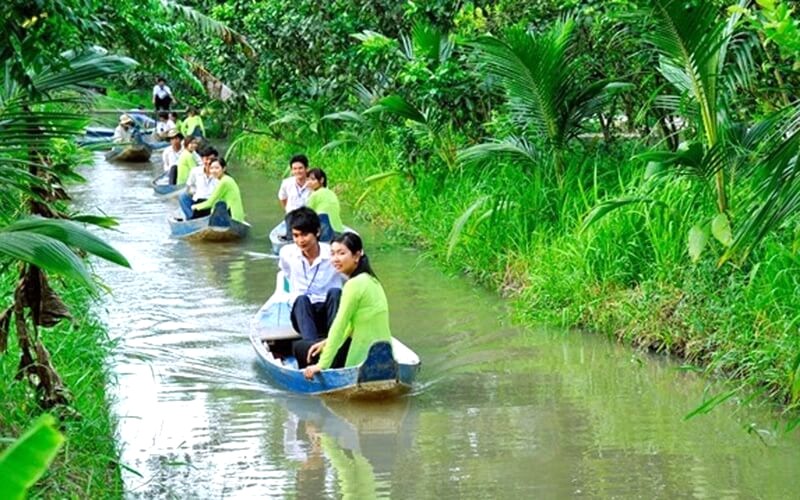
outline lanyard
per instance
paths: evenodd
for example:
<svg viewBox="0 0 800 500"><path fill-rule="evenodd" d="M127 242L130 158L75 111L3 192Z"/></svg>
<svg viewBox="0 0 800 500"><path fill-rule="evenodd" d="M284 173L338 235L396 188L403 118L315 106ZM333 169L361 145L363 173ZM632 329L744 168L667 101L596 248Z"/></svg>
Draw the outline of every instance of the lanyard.
<svg viewBox="0 0 800 500"><path fill-rule="evenodd" d="M319 270L321 266L321 264L315 268L312 278L310 282L308 282L307 289L307 293L311 293L311 288L317 276ZM305 257L301 255L304 273L304 279L308 280L307 274L306 261Z"/></svg>

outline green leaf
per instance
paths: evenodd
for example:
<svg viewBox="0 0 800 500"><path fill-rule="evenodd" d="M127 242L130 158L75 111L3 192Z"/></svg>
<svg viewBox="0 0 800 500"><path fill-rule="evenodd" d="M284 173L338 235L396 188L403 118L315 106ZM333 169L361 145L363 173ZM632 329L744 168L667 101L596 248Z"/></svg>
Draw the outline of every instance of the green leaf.
<svg viewBox="0 0 800 500"><path fill-rule="evenodd" d="M91 289L95 288L93 282L82 261L73 251L62 242L45 235L27 231L14 231L12 232L0 232L0 254L37 266L47 271L63 275L75 280Z"/></svg>
<svg viewBox="0 0 800 500"><path fill-rule="evenodd" d="M703 403L691 411L683 417L684 422L698 415L706 414L735 395L739 391L736 389L724 392L704 401Z"/></svg>
<svg viewBox="0 0 800 500"><path fill-rule="evenodd" d="M11 500L23 499L27 491L44 473L64 442L64 437L56 428L56 420L50 415L46 414L39 417L24 435L0 455L0 498Z"/></svg>
<svg viewBox="0 0 800 500"><path fill-rule="evenodd" d="M379 100L376 105L364 111L364 115L381 112L387 112L423 125L427 125L427 118L425 114L399 95L390 95Z"/></svg>
<svg viewBox="0 0 800 500"><path fill-rule="evenodd" d="M480 197L474 202L457 218L452 227L448 239L448 244L446 258L449 260L461 235L466 224L474 213L490 198L485 195Z"/></svg>
<svg viewBox="0 0 800 500"><path fill-rule="evenodd" d="M693 263L697 263L708 241L708 234L701 228L695 225L689 230L688 237L688 252Z"/></svg>
<svg viewBox="0 0 800 500"><path fill-rule="evenodd" d="M723 213L718 213L713 219L711 223L711 233L720 243L726 247L730 247L733 242L733 238L730 223L727 215Z"/></svg>
<svg viewBox="0 0 800 500"><path fill-rule="evenodd" d="M109 261L125 267L131 266L125 257L103 240L77 224L66 220L31 217L17 221L2 229L3 232L31 232L47 236L74 248L80 249Z"/></svg>

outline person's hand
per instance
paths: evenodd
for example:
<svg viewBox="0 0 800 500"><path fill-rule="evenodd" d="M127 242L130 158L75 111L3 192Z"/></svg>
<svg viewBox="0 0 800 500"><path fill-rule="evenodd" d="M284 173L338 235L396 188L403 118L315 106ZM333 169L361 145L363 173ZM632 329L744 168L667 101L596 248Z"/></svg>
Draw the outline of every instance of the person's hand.
<svg viewBox="0 0 800 500"><path fill-rule="evenodd" d="M317 356L323 350L326 343L326 339L316 343L311 346L307 354L307 363L311 363L313 357Z"/></svg>
<svg viewBox="0 0 800 500"><path fill-rule="evenodd" d="M307 380L312 380L315 374L320 372L322 370L321 369L318 364L313 364L315 365L310 365L305 368L303 372L304 376Z"/></svg>
<svg viewBox="0 0 800 500"><path fill-rule="evenodd" d="M194 211L195 210L197 210L197 204L192 204L190 208Z"/></svg>

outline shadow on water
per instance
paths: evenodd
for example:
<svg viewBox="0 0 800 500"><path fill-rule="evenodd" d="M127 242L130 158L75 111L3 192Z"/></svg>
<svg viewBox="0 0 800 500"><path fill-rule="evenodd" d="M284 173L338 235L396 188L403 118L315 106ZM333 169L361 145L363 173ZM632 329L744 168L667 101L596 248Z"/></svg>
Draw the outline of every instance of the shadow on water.
<svg viewBox="0 0 800 500"><path fill-rule="evenodd" d="M419 353L424 366L411 396L377 406L296 397L272 388L261 370L247 338L248 319L272 292L277 261L269 256L267 232L281 217L276 198L279 179L234 165L231 169L241 188L253 236L239 244L190 244L170 238L166 217L174 202L155 198L148 183L158 172L158 165L111 165L100 157L83 172L89 181L72 192L82 212L102 211L119 216L120 230L103 234L132 261L132 272L97 261L95 271L114 291L104 302L104 318L119 345L113 361L117 378L115 411L118 416L128 498L373 497L569 497L792 497L800 485L800 447L796 435L783 435L770 428L771 415L747 408L722 407L711 414L685 422L681 418L701 401L705 383L694 374L681 372L668 360L645 356L599 338L556 329L519 330L508 324L503 302L463 280L442 274L412 251L386 243L374 228L358 226L390 302L392 332ZM764 431L769 447L743 430L753 424Z"/></svg>

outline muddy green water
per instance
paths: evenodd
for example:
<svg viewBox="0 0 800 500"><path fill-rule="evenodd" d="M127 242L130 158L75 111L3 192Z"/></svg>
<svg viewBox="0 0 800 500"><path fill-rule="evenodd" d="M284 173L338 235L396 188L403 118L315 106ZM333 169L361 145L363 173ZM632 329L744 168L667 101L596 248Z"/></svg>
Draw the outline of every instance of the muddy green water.
<svg viewBox="0 0 800 500"><path fill-rule="evenodd" d="M393 332L420 355L423 365L415 392L407 398L380 405L331 402L288 394L274 389L264 377L247 338L248 319L273 291L276 261L268 256L267 232L281 217L276 198L278 179L234 165L232 173L241 185L252 236L240 244L192 244L171 239L165 216L175 202L156 199L149 185L159 166L106 164L99 155L96 164L83 172L89 181L72 192L80 207L120 216L120 230L104 235L131 260L133 271L97 263L95 271L114 293L105 299L105 318L119 345L113 361L118 383L114 387L127 495L131 498L423 498L446 497L485 498L796 498L800 489L800 438L777 431L769 413L729 405L687 422L681 418L702 401L705 382L661 357L650 357L592 335L550 329L524 330L509 326L503 301L463 280L444 275L411 250L381 242L381 234L357 222L389 299Z"/></svg>

